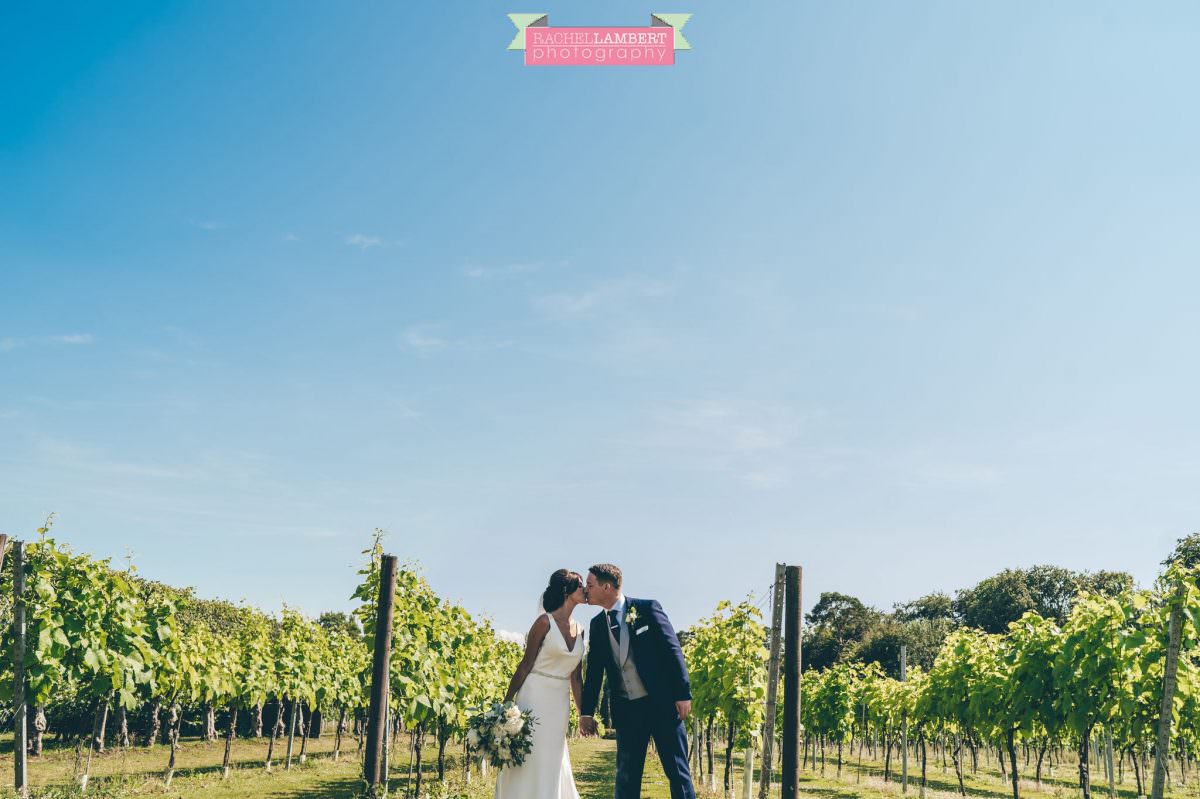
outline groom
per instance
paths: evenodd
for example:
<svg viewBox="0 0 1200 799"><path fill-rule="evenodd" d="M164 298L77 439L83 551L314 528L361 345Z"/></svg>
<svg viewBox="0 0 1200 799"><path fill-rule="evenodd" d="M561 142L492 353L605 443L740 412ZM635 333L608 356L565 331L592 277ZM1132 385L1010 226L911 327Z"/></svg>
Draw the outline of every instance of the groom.
<svg viewBox="0 0 1200 799"><path fill-rule="evenodd" d="M615 799L640 799L642 778L649 739L653 738L674 799L695 799L688 761L688 747L684 722L691 710L691 695L687 670L678 638L660 604L654 600L633 599L621 595L622 571L610 563L591 566L586 582L586 601L605 610L592 619L580 724L583 735L594 735L597 729L593 716L600 694L602 674L607 674L612 696L612 720L617 732L617 766Z"/></svg>

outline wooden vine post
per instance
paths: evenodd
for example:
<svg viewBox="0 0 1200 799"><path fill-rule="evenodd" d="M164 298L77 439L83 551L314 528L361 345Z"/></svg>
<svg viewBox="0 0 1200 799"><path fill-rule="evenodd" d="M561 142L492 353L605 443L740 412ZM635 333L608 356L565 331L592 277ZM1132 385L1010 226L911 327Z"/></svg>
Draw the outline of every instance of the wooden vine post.
<svg viewBox="0 0 1200 799"><path fill-rule="evenodd" d="M784 591L785 564L776 564L773 594L770 642L770 654L766 703L766 711L763 733L763 748L760 774L759 799L767 799L770 788L773 770L773 754L777 699L780 665Z"/></svg>
<svg viewBox="0 0 1200 799"><path fill-rule="evenodd" d="M27 745L27 711L25 677L26 631L26 608L24 598L25 583L23 542L14 541L12 562L14 571L13 656L14 691L13 695L14 763L14 788L17 795L23 799L28 796Z"/></svg>
<svg viewBox="0 0 1200 799"><path fill-rule="evenodd" d="M1180 577L1180 583L1173 602L1169 621L1168 636L1168 646L1164 671L1164 690L1158 725L1155 753L1155 765L1151 795L1152 799L1163 799L1165 785L1166 769L1172 729L1174 696L1177 684L1177 675L1183 616L1183 606L1187 593L1184 577Z"/></svg>
<svg viewBox="0 0 1200 799"><path fill-rule="evenodd" d="M743 789L742 793L743 799L753 799L753 767L754 749L753 740L744 750L743 773Z"/></svg>
<svg viewBox="0 0 1200 799"><path fill-rule="evenodd" d="M292 764L293 750L299 705L299 699L293 699L289 719L289 730L286 753L285 770L291 770Z"/></svg>
<svg viewBox="0 0 1200 799"><path fill-rule="evenodd" d="M1108 774L1109 790L1110 799L1116 799L1116 793L1114 767L1114 753L1111 729L1106 726L1105 731L1105 751L1106 765Z"/></svg>
<svg viewBox="0 0 1200 799"><path fill-rule="evenodd" d="M364 762L364 780L367 785L367 796L373 799L380 796L381 783L386 774L381 776L381 767L384 762L384 752L389 694L389 672L397 565L397 557L385 554L381 561L380 583L376 622L366 748Z"/></svg>
<svg viewBox="0 0 1200 799"><path fill-rule="evenodd" d="M902 793L907 795L908 789L908 727L907 710L903 710L902 715ZM900 681L905 682L907 678L907 645L902 644L900 654Z"/></svg>
<svg viewBox="0 0 1200 799"><path fill-rule="evenodd" d="M799 782L801 697L800 692L802 631L801 622L801 600L802 572L799 566L787 566L785 572L785 596L784 701L784 717L783 724L781 792L782 799L797 799Z"/></svg>

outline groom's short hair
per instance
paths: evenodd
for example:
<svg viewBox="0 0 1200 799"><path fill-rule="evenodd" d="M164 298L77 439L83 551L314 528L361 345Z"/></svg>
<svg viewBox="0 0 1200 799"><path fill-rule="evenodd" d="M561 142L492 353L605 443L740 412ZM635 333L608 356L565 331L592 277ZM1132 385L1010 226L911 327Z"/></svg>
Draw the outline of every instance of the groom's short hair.
<svg viewBox="0 0 1200 799"><path fill-rule="evenodd" d="M612 564L603 563L594 565L589 570L596 578L600 582L609 584L617 589L621 589L622 579L622 572L618 567Z"/></svg>

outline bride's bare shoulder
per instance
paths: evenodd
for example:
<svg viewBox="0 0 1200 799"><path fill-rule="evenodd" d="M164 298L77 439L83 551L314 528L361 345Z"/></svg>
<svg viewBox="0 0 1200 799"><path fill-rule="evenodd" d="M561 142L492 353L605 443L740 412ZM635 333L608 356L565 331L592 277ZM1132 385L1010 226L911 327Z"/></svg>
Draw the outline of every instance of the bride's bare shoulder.
<svg viewBox="0 0 1200 799"><path fill-rule="evenodd" d="M550 620L548 614L542 614L536 618L531 626L530 631L531 634L540 634L544 635L549 629Z"/></svg>
<svg viewBox="0 0 1200 799"><path fill-rule="evenodd" d="M541 647L542 643L547 635L549 630L549 622L546 615L542 615L535 619L525 639L526 659L532 658Z"/></svg>

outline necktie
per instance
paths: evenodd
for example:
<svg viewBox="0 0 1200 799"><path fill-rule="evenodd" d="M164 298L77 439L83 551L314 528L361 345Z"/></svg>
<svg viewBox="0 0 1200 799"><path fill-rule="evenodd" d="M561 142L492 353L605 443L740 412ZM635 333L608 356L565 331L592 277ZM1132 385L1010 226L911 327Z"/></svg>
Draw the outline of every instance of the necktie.
<svg viewBox="0 0 1200 799"><path fill-rule="evenodd" d="M617 643L620 644L621 630L616 609L607 611L610 621L610 628Z"/></svg>

